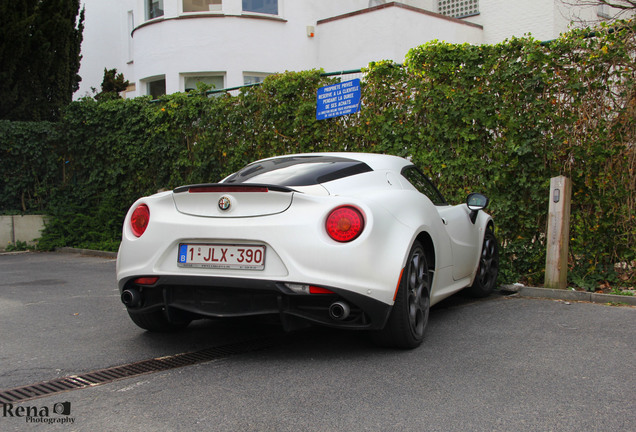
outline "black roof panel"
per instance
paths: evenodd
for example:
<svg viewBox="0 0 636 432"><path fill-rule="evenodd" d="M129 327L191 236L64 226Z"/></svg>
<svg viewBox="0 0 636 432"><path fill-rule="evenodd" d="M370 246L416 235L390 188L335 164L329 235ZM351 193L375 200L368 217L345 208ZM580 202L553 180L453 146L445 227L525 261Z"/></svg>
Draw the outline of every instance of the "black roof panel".
<svg viewBox="0 0 636 432"><path fill-rule="evenodd" d="M317 155L309 156L290 156L264 160L250 164L227 178L223 183L250 183L271 184L283 186L307 186L320 184L373 170L363 162L342 157Z"/></svg>

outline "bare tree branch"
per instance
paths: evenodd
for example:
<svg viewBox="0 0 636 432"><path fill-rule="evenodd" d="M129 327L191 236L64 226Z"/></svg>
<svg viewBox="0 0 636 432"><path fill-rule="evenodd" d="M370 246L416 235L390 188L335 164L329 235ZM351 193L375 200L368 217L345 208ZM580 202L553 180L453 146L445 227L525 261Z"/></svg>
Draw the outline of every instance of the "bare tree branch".
<svg viewBox="0 0 636 432"><path fill-rule="evenodd" d="M610 7L623 10L636 10L636 0L571 0L569 1L565 1L562 3L574 6L583 6L606 5Z"/></svg>
<svg viewBox="0 0 636 432"><path fill-rule="evenodd" d="M621 9L625 10L636 9L636 1L632 0L598 0L598 3L607 5L613 8Z"/></svg>
<svg viewBox="0 0 636 432"><path fill-rule="evenodd" d="M584 25L592 25L604 21L613 21L621 19L627 19L636 16L636 0L561 0L561 3L571 9L569 18L578 23ZM583 10L596 7L598 19L592 19L589 13L583 13Z"/></svg>

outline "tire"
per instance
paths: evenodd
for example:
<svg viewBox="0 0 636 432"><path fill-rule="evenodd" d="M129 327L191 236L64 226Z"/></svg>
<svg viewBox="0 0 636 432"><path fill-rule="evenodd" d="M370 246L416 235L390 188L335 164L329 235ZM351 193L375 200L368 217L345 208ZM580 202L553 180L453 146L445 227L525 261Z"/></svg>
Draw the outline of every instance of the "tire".
<svg viewBox="0 0 636 432"><path fill-rule="evenodd" d="M164 310L156 310L151 312L139 313L132 313L128 311L131 320L140 328L153 332L168 332L177 331L185 328L190 324L191 320L186 319L177 321L169 321Z"/></svg>
<svg viewBox="0 0 636 432"><path fill-rule="evenodd" d="M425 252L421 244L416 241L411 249L397 293L395 302L385 328L375 335L375 341L381 345L404 349L412 349L418 347L423 341L428 322L430 305L430 294L431 280Z"/></svg>
<svg viewBox="0 0 636 432"><path fill-rule="evenodd" d="M487 296L491 294L495 288L499 267L499 259L498 244L492 228L489 228L486 232L484 239L479 265L473 284L464 291L470 296L478 298Z"/></svg>

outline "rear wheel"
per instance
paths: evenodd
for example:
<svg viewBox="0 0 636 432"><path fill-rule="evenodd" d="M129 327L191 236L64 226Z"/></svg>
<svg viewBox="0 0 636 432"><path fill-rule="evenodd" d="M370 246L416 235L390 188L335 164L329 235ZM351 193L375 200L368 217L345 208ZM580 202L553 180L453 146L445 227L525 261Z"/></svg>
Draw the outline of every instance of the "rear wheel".
<svg viewBox="0 0 636 432"><path fill-rule="evenodd" d="M406 349L411 349L420 345L423 340L429 317L430 299L430 277L425 252L421 244L416 241L412 248L398 288L396 299L387 323L384 329L377 333L376 341L383 345Z"/></svg>
<svg viewBox="0 0 636 432"><path fill-rule="evenodd" d="M176 331L185 328L190 324L191 320L187 319L169 320L168 319L164 310L153 310L155 311L140 313L132 313L128 311L131 320L138 326L143 329L153 332L167 332Z"/></svg>
<svg viewBox="0 0 636 432"><path fill-rule="evenodd" d="M499 266L499 261L498 244L492 228L489 228L485 235L482 250L480 257L479 267L473 284L465 290L467 294L473 297L485 297L489 295L493 292L498 274Z"/></svg>

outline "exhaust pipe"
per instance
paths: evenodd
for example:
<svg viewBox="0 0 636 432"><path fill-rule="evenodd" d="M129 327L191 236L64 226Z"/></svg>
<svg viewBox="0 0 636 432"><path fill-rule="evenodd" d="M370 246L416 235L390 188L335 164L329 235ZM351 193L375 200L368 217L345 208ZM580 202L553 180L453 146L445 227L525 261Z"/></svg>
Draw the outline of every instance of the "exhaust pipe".
<svg viewBox="0 0 636 432"><path fill-rule="evenodd" d="M123 291L121 295L121 300L126 307L131 308L137 307L141 304L142 298L141 293L135 288L130 288Z"/></svg>
<svg viewBox="0 0 636 432"><path fill-rule="evenodd" d="M329 310L329 315L331 319L338 321L345 320L349 316L350 312L350 308L348 304L342 301L337 301L330 305Z"/></svg>

